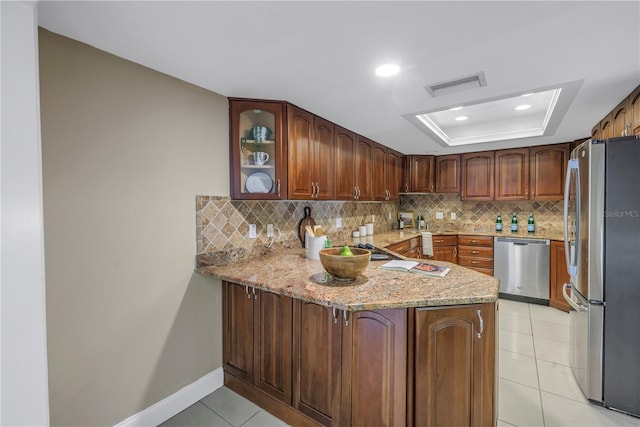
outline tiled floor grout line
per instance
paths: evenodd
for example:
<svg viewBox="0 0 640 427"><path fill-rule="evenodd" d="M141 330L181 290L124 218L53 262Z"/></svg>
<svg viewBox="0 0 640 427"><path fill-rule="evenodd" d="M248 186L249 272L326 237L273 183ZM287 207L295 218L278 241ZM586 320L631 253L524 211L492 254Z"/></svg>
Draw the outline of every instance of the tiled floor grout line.
<svg viewBox="0 0 640 427"><path fill-rule="evenodd" d="M540 401L540 407L542 419L542 425L544 426L546 425L544 413L544 408L542 396L542 391L540 377L540 373L538 367L538 361L536 349L535 338L533 327L533 320L531 310L531 306L529 303L528 307L529 311L529 317L532 334L532 339L533 345L536 374L538 385L538 393Z"/></svg>

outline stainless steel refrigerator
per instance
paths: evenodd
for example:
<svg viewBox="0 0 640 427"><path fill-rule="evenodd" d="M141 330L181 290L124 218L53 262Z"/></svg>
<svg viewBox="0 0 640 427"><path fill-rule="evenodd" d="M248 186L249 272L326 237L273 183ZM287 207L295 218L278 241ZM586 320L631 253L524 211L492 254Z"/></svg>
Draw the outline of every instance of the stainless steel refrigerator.
<svg viewBox="0 0 640 427"><path fill-rule="evenodd" d="M586 397L607 407L640 416L640 140L634 136L604 140L589 140L576 147L571 154L565 186L565 250L571 283L564 285L564 297L570 305L571 362L574 375Z"/></svg>

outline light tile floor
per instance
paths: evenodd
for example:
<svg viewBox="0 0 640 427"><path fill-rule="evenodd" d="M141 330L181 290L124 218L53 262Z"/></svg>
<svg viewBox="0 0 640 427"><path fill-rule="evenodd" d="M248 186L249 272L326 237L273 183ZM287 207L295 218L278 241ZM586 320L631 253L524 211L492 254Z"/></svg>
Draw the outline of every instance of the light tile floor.
<svg viewBox="0 0 640 427"><path fill-rule="evenodd" d="M499 400L498 427L559 426L576 427L640 426L640 419L602 408L587 401L575 381L569 365L569 331L568 314L553 308L501 299L499 305ZM163 423L162 427L208 426L223 427L279 427L288 425L227 388L222 387L200 401Z"/></svg>

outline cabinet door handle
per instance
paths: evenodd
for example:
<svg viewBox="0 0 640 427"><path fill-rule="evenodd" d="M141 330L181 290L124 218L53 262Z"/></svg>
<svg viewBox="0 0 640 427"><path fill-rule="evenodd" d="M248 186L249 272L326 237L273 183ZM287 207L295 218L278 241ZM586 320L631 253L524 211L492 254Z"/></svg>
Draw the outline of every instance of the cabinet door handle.
<svg viewBox="0 0 640 427"><path fill-rule="evenodd" d="M245 286L245 290L247 295L247 298L250 299L251 297L249 291L249 286Z"/></svg>
<svg viewBox="0 0 640 427"><path fill-rule="evenodd" d="M252 288L253 296L254 294L254 299L258 299L258 293L256 289L257 288Z"/></svg>
<svg viewBox="0 0 640 427"><path fill-rule="evenodd" d="M343 317L345 324L345 326L349 326L349 315L347 311L345 310L343 310Z"/></svg>
<svg viewBox="0 0 640 427"><path fill-rule="evenodd" d="M353 196L354 200L357 200L357 188L355 185L353 188Z"/></svg>
<svg viewBox="0 0 640 427"><path fill-rule="evenodd" d="M319 196L319 193L320 189L319 184L320 183L316 182L316 200Z"/></svg>
<svg viewBox="0 0 640 427"><path fill-rule="evenodd" d="M332 309L334 321L334 324L337 324L338 322L338 315L337 310L335 307Z"/></svg>
<svg viewBox="0 0 640 427"><path fill-rule="evenodd" d="M479 262L477 261L473 261L473 260L469 262L472 264L479 264Z"/></svg>
<svg viewBox="0 0 640 427"><path fill-rule="evenodd" d="M434 240L435 243L442 243L445 241L441 240Z"/></svg>
<svg viewBox="0 0 640 427"><path fill-rule="evenodd" d="M477 334L477 338L480 339L482 335L484 327L484 323L480 308L478 309L476 313L479 320L480 329L478 333Z"/></svg>
<svg viewBox="0 0 640 427"><path fill-rule="evenodd" d="M280 198L281 196L281 186L280 179L277 179L277 197Z"/></svg>
<svg viewBox="0 0 640 427"><path fill-rule="evenodd" d="M359 200L360 198L361 191L359 187L356 187L357 193L356 200Z"/></svg>
<svg viewBox="0 0 640 427"><path fill-rule="evenodd" d="M434 190L434 186L432 183L430 186L430 191L433 192Z"/></svg>

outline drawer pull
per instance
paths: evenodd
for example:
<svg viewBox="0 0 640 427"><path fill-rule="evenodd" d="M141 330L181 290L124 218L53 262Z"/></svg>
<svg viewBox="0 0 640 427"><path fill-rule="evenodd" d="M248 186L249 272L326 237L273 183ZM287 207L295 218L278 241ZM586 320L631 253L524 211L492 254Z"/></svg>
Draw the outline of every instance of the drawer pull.
<svg viewBox="0 0 640 427"><path fill-rule="evenodd" d="M442 243L445 241L443 240L434 240L435 243Z"/></svg>
<svg viewBox="0 0 640 427"><path fill-rule="evenodd" d="M479 243L479 241L477 240L470 240L470 243Z"/></svg>
<svg viewBox="0 0 640 427"><path fill-rule="evenodd" d="M479 254L479 251L475 250L470 251L471 254Z"/></svg>
<svg viewBox="0 0 640 427"><path fill-rule="evenodd" d="M479 262L477 261L473 261L473 260L469 262L472 264L479 264Z"/></svg>

